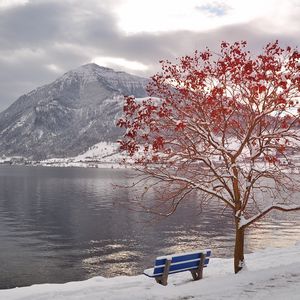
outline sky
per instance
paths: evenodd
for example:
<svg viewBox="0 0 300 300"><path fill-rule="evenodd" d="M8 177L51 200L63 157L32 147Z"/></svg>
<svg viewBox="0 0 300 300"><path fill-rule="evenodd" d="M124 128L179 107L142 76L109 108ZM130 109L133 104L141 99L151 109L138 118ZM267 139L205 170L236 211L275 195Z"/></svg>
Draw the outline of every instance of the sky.
<svg viewBox="0 0 300 300"><path fill-rule="evenodd" d="M142 76L149 77L160 70L159 59L171 59L193 53L195 49L202 50L207 46L217 51L222 40L232 42L246 39L250 50L258 51L268 42L278 39L282 46L299 44L300 28L300 0L146 0L0 0L0 111L4 110L20 96L40 86L51 82L66 72L85 64L93 62L100 65Z"/></svg>

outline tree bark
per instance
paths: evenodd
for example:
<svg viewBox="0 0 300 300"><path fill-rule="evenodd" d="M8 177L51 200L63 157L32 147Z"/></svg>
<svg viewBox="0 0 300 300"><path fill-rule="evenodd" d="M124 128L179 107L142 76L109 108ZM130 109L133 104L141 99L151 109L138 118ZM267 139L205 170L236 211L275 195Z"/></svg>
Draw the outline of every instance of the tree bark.
<svg viewBox="0 0 300 300"><path fill-rule="evenodd" d="M238 228L238 221L240 220L236 220L236 235L235 240L234 259L234 269L235 273L237 273L243 268L244 260L244 228Z"/></svg>

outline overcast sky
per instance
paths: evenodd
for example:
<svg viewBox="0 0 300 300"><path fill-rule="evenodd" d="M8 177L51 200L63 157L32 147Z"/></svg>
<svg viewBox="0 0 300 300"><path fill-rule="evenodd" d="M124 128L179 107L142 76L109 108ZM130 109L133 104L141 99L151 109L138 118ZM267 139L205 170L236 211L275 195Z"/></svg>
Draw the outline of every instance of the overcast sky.
<svg viewBox="0 0 300 300"><path fill-rule="evenodd" d="M222 40L230 41L247 40L251 49L258 50L268 42L278 39L282 45L296 46L299 42L300 32L300 0L148 0L0 0L0 111L6 108L20 96L41 85L49 83L67 71L84 64L92 62L119 70L123 70L133 74L148 76L159 70L158 60L166 58L170 59L187 54L191 54L195 49L203 49L207 46L216 50Z"/></svg>

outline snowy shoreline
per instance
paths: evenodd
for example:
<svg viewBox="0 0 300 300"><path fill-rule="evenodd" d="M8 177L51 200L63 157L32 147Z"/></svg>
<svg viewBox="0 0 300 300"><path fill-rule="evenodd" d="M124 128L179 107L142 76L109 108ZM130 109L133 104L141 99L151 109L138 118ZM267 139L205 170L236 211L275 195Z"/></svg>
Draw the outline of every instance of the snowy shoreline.
<svg viewBox="0 0 300 300"><path fill-rule="evenodd" d="M35 161L22 157L17 156L13 157L4 157L0 158L0 164L11 165L40 166L47 167L77 167L82 168L119 169L130 168L129 164L125 165L121 163L125 157L122 153L119 152L119 145L116 143L101 142L91 147L84 153L73 157L63 158L52 158L44 160L39 161Z"/></svg>
<svg viewBox="0 0 300 300"><path fill-rule="evenodd" d="M26 158L17 156L13 157L4 157L0 158L0 164L13 165L44 166L42 167L71 167L88 168L111 169L133 169L131 163L135 163L123 152L119 152L119 144L117 143L100 142L91 147L85 152L77 156L65 158L51 158L39 161L31 161ZM299 174L300 172L300 155L295 155L290 157L293 162L293 165L286 165L283 161L279 161L285 172ZM257 165L264 169L264 163L261 162ZM242 166L246 167L248 163L244 162ZM126 164L123 163L126 158ZM216 157L216 164L218 160Z"/></svg>
<svg viewBox="0 0 300 300"><path fill-rule="evenodd" d="M296 245L288 248L269 249L246 255L247 269L237 275L233 274L232 259L226 259L212 258L208 267L204 271L204 279L197 281L192 281L190 273L186 272L169 276L169 283L167 287L160 286L153 280L142 275L134 276L121 276L112 278L96 277L83 281L60 284L43 284L5 290L0 290L0 299L11 300L76 300L81 299L89 300L120 299L124 300L129 299L199 299L203 300L214 299L285 299L294 300L299 299L300 291L300 240Z"/></svg>

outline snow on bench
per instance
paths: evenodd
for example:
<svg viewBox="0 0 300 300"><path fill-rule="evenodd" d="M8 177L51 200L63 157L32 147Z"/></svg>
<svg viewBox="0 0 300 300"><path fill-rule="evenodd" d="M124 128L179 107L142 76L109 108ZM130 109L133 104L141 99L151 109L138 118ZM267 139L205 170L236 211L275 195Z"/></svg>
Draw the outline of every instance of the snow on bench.
<svg viewBox="0 0 300 300"><path fill-rule="evenodd" d="M202 250L191 252L157 257L155 261L154 268L144 270L143 274L151 278L155 278L156 282L165 286L167 283L168 275L180 272L187 271L191 272L194 280L202 279L203 275L203 268L206 267L209 262L211 255L211 249Z"/></svg>

